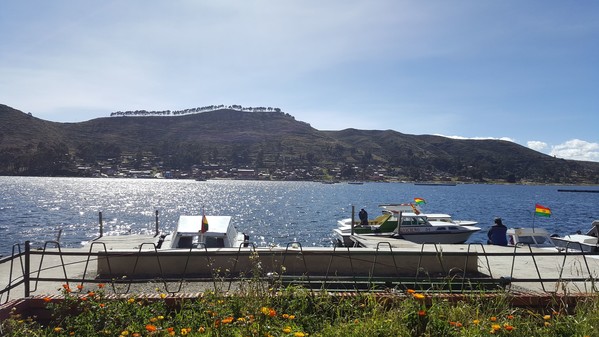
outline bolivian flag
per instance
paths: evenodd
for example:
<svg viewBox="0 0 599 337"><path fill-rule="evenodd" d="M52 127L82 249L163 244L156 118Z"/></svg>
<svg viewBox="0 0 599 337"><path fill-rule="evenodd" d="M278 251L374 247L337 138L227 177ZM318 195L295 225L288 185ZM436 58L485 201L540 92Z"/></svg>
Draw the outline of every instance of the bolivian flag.
<svg viewBox="0 0 599 337"><path fill-rule="evenodd" d="M201 228L200 232L203 234L203 233L207 232L209 227L207 217L204 215L203 214Z"/></svg>
<svg viewBox="0 0 599 337"><path fill-rule="evenodd" d="M414 201L417 205L426 204L426 203L425 199L421 198L414 198Z"/></svg>
<svg viewBox="0 0 599 337"><path fill-rule="evenodd" d="M551 210L547 207L543 206L539 204L536 204L535 207L535 215L537 216L546 217L550 217L551 215Z"/></svg>

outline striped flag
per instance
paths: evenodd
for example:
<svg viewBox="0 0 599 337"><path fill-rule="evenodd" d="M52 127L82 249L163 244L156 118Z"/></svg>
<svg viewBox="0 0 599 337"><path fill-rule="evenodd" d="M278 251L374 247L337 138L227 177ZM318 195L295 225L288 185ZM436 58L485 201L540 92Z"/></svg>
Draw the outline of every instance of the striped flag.
<svg viewBox="0 0 599 337"><path fill-rule="evenodd" d="M201 228L200 232L202 233L202 234L208 231L209 227L208 221L206 216L204 215L203 214Z"/></svg>
<svg viewBox="0 0 599 337"><path fill-rule="evenodd" d="M535 207L535 215L538 216L545 217L549 217L551 216L551 212L550 208L544 206L539 204L536 204Z"/></svg>
<svg viewBox="0 0 599 337"><path fill-rule="evenodd" d="M418 205L422 204L426 204L426 203L425 199L421 198L414 198L414 202Z"/></svg>

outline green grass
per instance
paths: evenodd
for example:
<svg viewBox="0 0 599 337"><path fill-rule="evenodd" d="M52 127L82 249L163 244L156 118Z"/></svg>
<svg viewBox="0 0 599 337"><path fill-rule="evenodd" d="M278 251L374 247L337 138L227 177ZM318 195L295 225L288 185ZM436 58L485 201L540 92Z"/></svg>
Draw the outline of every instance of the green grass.
<svg viewBox="0 0 599 337"><path fill-rule="evenodd" d="M0 335L7 336L261 336L459 336L599 336L599 302L595 297L579 301L574 309L558 301L543 310L535 310L512 306L508 294L489 296L474 294L459 302L448 301L447 298L409 290L404 293L391 296L379 296L369 293L343 297L291 287L276 291L250 281L243 289L232 294L224 292L207 292L195 299L174 299L165 294L150 297L135 296L119 299L108 299L103 285L73 289L66 285L61 290L64 300L47 300L46 307L49 319L25 318L16 313L0 324Z"/></svg>

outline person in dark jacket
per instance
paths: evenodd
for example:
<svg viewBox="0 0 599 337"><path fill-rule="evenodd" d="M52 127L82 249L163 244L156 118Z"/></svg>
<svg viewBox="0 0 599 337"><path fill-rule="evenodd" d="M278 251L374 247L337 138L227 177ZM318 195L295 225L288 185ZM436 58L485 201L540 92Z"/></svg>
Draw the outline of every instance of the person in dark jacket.
<svg viewBox="0 0 599 337"><path fill-rule="evenodd" d="M488 238L488 244L498 245L503 246L507 246L507 238L506 236L507 228L502 222L502 218L495 218L493 227L492 225L487 234Z"/></svg>
<svg viewBox="0 0 599 337"><path fill-rule="evenodd" d="M362 208L359 213L360 225L366 226L367 224L368 226L368 213Z"/></svg>

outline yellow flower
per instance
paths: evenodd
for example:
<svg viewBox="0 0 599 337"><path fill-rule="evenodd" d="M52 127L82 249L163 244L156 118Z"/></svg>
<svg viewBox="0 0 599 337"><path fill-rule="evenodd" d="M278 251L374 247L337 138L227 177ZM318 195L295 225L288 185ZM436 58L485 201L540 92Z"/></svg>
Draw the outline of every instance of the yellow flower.
<svg viewBox="0 0 599 337"><path fill-rule="evenodd" d="M492 328L494 331L498 331L501 330L501 326L497 324L493 324L492 327Z"/></svg>
<svg viewBox="0 0 599 337"><path fill-rule="evenodd" d="M544 326L548 327L551 326L551 323L550 323L546 321L545 323L544 321Z"/></svg>
<svg viewBox="0 0 599 337"><path fill-rule="evenodd" d="M285 313L285 314L282 315L282 318L287 319L289 318L289 315Z"/></svg>
<svg viewBox="0 0 599 337"><path fill-rule="evenodd" d="M160 315L156 317L158 318L156 319L160 320L164 320L164 316Z"/></svg>
<svg viewBox="0 0 599 337"><path fill-rule="evenodd" d="M285 333L290 333L291 331L291 327L287 326L281 330Z"/></svg>
<svg viewBox="0 0 599 337"><path fill-rule="evenodd" d="M63 329L60 327L56 327L53 329L55 333L56 331L57 333L62 331Z"/></svg>
<svg viewBox="0 0 599 337"><path fill-rule="evenodd" d="M262 307L260 310L262 314L267 315L269 314L270 310L270 309L266 307Z"/></svg>
<svg viewBox="0 0 599 337"><path fill-rule="evenodd" d="M161 293L160 296L161 299L163 299L167 297L167 295L163 293Z"/></svg>
<svg viewBox="0 0 599 337"><path fill-rule="evenodd" d="M135 299L133 298L129 298L127 302L130 304L133 304L135 301Z"/></svg>
<svg viewBox="0 0 599 337"><path fill-rule="evenodd" d="M303 337L306 335L302 332L295 332L294 335L296 337Z"/></svg>
<svg viewBox="0 0 599 337"><path fill-rule="evenodd" d="M125 330L121 332L122 337L123 336L125 336L129 335L129 331Z"/></svg>
<svg viewBox="0 0 599 337"><path fill-rule="evenodd" d="M204 333L205 331L205 329L202 325L198 330L199 333Z"/></svg>
<svg viewBox="0 0 599 337"><path fill-rule="evenodd" d="M480 320L476 319L474 321L473 319L473 324L478 325L480 322Z"/></svg>
<svg viewBox="0 0 599 337"><path fill-rule="evenodd" d="M295 315L289 315L288 319L290 320L294 320L295 319Z"/></svg>
<svg viewBox="0 0 599 337"><path fill-rule="evenodd" d="M543 318L545 320L550 320L551 318L551 316L549 315L544 315Z"/></svg>

